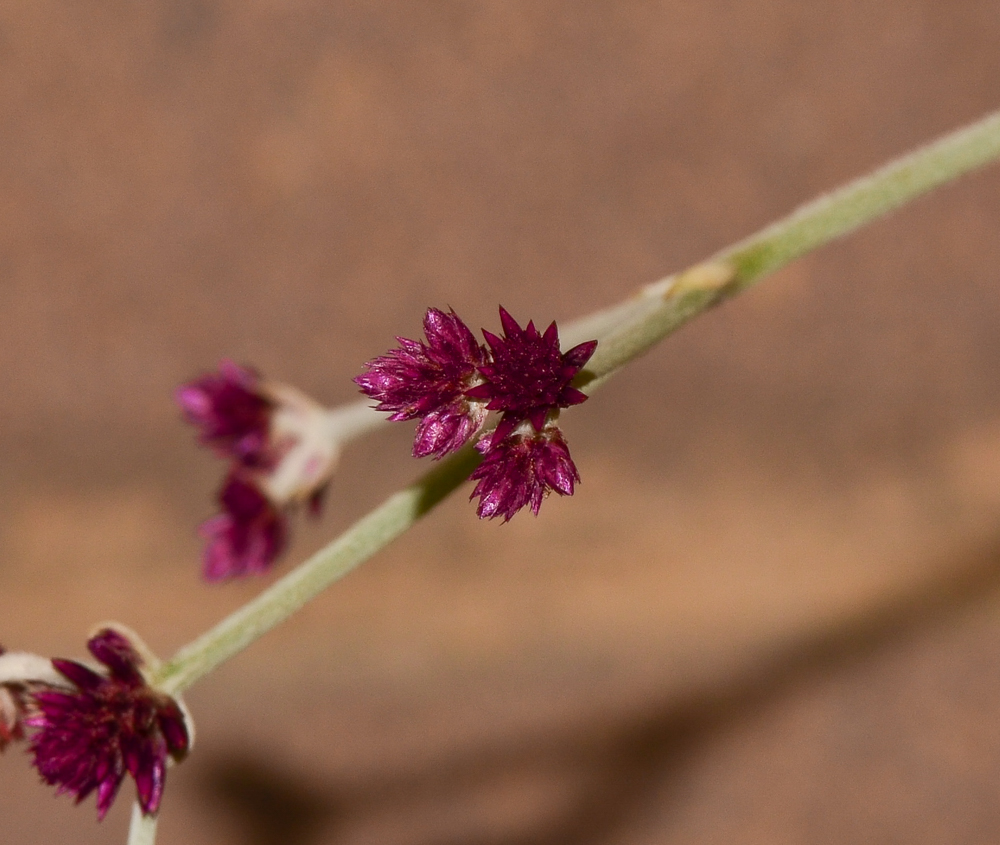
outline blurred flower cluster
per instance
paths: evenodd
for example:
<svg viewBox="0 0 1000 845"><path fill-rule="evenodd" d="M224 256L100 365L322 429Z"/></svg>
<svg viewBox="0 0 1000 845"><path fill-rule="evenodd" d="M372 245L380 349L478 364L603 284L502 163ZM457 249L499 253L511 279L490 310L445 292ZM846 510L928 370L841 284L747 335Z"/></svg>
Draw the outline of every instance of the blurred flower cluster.
<svg viewBox="0 0 1000 845"><path fill-rule="evenodd" d="M191 748L193 729L181 702L148 685L141 669L146 662L139 652L143 647L134 634L103 627L86 644L99 665L89 666L73 660L43 658L34 654L0 651L0 751L13 741L26 740L35 765L43 780L61 793L73 793L78 803L96 791L98 818L103 818L111 806L127 773L136 783L139 804L144 814L155 814L160 807L168 763L181 760Z"/></svg>
<svg viewBox="0 0 1000 845"><path fill-rule="evenodd" d="M204 554L203 574L210 581L266 571L287 545L289 516L302 503L313 516L321 510L322 498L339 457L339 441L331 432L329 413L323 406L291 386L265 381L253 370L223 359L218 370L181 386L174 395L188 420L198 428L200 441L230 463L218 496L221 512L201 525L200 533L208 540Z"/></svg>

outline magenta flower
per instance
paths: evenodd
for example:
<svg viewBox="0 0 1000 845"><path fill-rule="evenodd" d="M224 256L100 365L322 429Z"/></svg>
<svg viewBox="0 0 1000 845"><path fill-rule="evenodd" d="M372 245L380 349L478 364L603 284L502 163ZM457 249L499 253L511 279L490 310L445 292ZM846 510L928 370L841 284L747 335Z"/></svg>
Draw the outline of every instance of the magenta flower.
<svg viewBox="0 0 1000 845"><path fill-rule="evenodd" d="M260 377L254 370L242 367L227 359L220 362L218 373L208 374L177 389L175 397L189 422L199 428L199 440L224 457L230 457L248 467L266 466L274 460L268 437L274 402L260 391Z"/></svg>
<svg viewBox="0 0 1000 845"><path fill-rule="evenodd" d="M588 341L561 353L555 321L541 334L530 321L524 329L500 306L503 338L483 331L489 348L479 345L468 328L453 311L448 314L432 308L427 311L424 322L427 344L398 337L400 347L365 364L368 370L354 380L366 395L379 401L378 410L393 412L389 420L419 419L413 454L438 458L461 447L481 430L489 410L502 414L496 429L475 444L484 459L470 477L478 482L471 497L479 497L479 518L503 517L505 522L526 505L537 515L542 501L551 491L571 496L580 477L556 421L560 411L587 400L587 396L571 384L595 351L598 341Z"/></svg>
<svg viewBox="0 0 1000 845"><path fill-rule="evenodd" d="M591 341L577 345L564 354L560 352L558 331L555 321L541 335L530 320L524 330L504 308L499 308L504 335L503 339L483 330L492 353L491 360L478 368L486 382L467 391L468 396L486 401L488 410L502 412L504 416L497 430L502 439L524 420L529 420L537 432L541 432L550 413L584 402L587 395L570 385L572 381L593 354L598 341Z"/></svg>
<svg viewBox="0 0 1000 845"><path fill-rule="evenodd" d="M140 668L144 662L128 637L107 627L88 640L88 650L103 666L101 672L72 660L55 659L50 662L64 680L32 695L30 715L22 721L34 731L29 741L34 763L45 782L57 787L57 794L73 793L78 803L96 790L98 818L103 818L111 806L127 772L136 782L139 804L145 814L155 814L160 806L169 760L180 761L190 749L191 737L183 709L175 699L147 685Z"/></svg>
<svg viewBox="0 0 1000 845"><path fill-rule="evenodd" d="M266 572L283 551L287 543L288 521L283 511L279 509L253 484L234 474L230 474L219 493L222 512L203 523L198 532L209 541L204 553L203 574L208 581L216 581L231 577Z"/></svg>
<svg viewBox="0 0 1000 845"><path fill-rule="evenodd" d="M527 505L537 517L543 499L551 490L565 496L573 495L575 483L579 483L580 478L567 446L558 427L551 423L537 433L523 423L516 431L498 440L496 431L484 437L475 447L484 455L482 462L469 477L478 482L470 498L480 497L476 514L481 518L503 517L505 523L517 512Z"/></svg>
<svg viewBox="0 0 1000 845"><path fill-rule="evenodd" d="M424 316L424 330L427 343L397 337L400 347L366 363L366 372L353 379L365 394L378 402L375 410L391 412L390 421L419 420L413 448L413 456L439 458L458 449L480 430L487 414L484 402L470 401L468 389L479 382L477 368L484 362L485 352L472 333L454 311L447 313L430 307Z"/></svg>
<svg viewBox="0 0 1000 845"><path fill-rule="evenodd" d="M208 540L203 559L203 575L211 581L267 571L287 545L289 516L303 502L314 516L319 513L322 496L339 459L339 444L331 432L327 410L291 386L265 381L254 370L223 360L217 373L206 375L179 388L175 395L188 420L199 428L199 440L232 462L218 497L222 512L203 523L199 532Z"/></svg>

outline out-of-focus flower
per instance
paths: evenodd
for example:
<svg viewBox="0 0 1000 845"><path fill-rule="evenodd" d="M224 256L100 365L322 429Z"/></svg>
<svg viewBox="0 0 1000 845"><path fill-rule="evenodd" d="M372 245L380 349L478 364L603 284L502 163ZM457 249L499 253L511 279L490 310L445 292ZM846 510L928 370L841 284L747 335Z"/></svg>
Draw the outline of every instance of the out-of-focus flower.
<svg viewBox="0 0 1000 845"><path fill-rule="evenodd" d="M506 437L498 438L496 432L487 435L475 446L485 457L469 478L478 482L470 498L480 497L477 513L480 518L502 517L505 523L517 512L527 505L537 517L543 499L551 490L568 497L574 493L574 484L581 479L559 428L553 423L548 424L538 433L526 421Z"/></svg>
<svg viewBox="0 0 1000 845"><path fill-rule="evenodd" d="M34 764L45 782L57 787L57 794L73 793L78 803L96 790L99 820L107 814L127 773L135 779L140 807L145 814L156 813L161 802L168 762L181 760L191 748L194 730L182 702L148 685L143 673L145 647L134 633L105 626L88 640L88 649L100 664L92 667L73 660L51 659L22 652L0 652L0 750L10 742L27 739Z"/></svg>
<svg viewBox="0 0 1000 845"><path fill-rule="evenodd" d="M464 445L481 430L489 410L502 415L494 431L483 436L476 445L484 460L470 477L478 483L472 495L480 499L477 513L482 519L502 516L505 522L526 505L537 515L543 498L552 491L571 496L580 477L556 421L561 410L583 402L588 396L571 384L596 350L597 341L588 341L562 353L555 321L541 334L530 320L524 329L502 306L499 310L504 337L483 332L489 347L481 346L457 315L428 308L424 321L427 344L398 337L399 347L367 363L365 372L354 380L365 394L379 402L376 409L393 412L390 420L419 419L413 452L416 457L428 455L438 458Z"/></svg>
<svg viewBox="0 0 1000 845"><path fill-rule="evenodd" d="M192 735L189 721L179 701L147 685L141 670L144 661L132 641L118 630L104 628L88 641L88 649L103 667L99 670L71 660L53 659L51 664L61 677L60 682L31 693L24 725L33 730L29 740L35 766L46 783L57 787L57 794L72 793L78 803L96 790L98 818L103 818L112 804L127 772L136 782L139 804L144 814L156 814L162 798L168 760L180 761L190 751Z"/></svg>
<svg viewBox="0 0 1000 845"><path fill-rule="evenodd" d="M207 580L215 581L234 576L265 572L284 549L287 541L287 520L284 512L274 505L255 485L232 473L226 480L218 495L222 512L203 523L199 531L208 541L204 554L203 573Z"/></svg>
<svg viewBox="0 0 1000 845"><path fill-rule="evenodd" d="M486 403L470 398L469 389L481 381L477 369L485 361L485 351L468 328L453 310L447 313L431 307L426 312L423 323L427 343L397 337L400 346L366 363L366 371L355 378L355 382L368 397L378 401L376 410L390 412L389 421L419 420L413 446L413 456L439 458L458 449L480 430L487 414Z"/></svg>
<svg viewBox="0 0 1000 845"><path fill-rule="evenodd" d="M204 576L213 581L267 570L287 545L289 516L299 505L306 504L311 514L318 514L323 494L339 458L340 444L332 426L330 412L306 395L290 386L263 380L254 370L223 360L217 371L181 386L175 396L187 419L199 428L199 440L232 462L218 497L222 512L204 523L199 531L209 540L204 553Z"/></svg>
<svg viewBox="0 0 1000 845"><path fill-rule="evenodd" d="M207 374L178 388L174 396L188 420L199 429L199 440L222 456L232 458L248 467L266 466L275 459L269 437L271 416L275 406L274 402L262 392L260 377L254 370L240 366L229 360L222 360L217 373Z"/></svg>

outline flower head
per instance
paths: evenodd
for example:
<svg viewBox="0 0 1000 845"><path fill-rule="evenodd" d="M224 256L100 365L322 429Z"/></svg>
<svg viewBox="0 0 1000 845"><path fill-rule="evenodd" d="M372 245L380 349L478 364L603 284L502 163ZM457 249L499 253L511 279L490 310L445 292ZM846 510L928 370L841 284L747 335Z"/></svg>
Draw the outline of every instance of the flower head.
<svg viewBox="0 0 1000 845"><path fill-rule="evenodd" d="M413 454L438 458L461 447L482 429L489 410L502 414L494 431L483 436L476 445L484 460L470 477L478 482L471 497L480 499L477 511L480 518L503 517L504 523L526 505L537 515L543 499L552 491L571 496L580 477L556 421L561 410L583 402L588 396L571 384L597 348L597 340L582 343L562 353L555 321L541 334L530 320L523 329L501 305L500 316L504 337L483 331L488 347L480 346L458 315L428 308L424 322L427 344L398 337L399 347L367 363L367 370L355 380L364 393L380 402L376 409L391 412L390 420L419 419Z"/></svg>
<svg viewBox="0 0 1000 845"><path fill-rule="evenodd" d="M175 395L188 420L199 428L201 441L232 462L218 497L222 512L202 524L200 533L209 540L204 553L204 575L211 580L267 571L286 546L289 516L300 504L307 504L310 513L318 515L323 494L339 458L340 442L333 432L329 411L292 386L263 380L254 370L223 360L217 373L208 374L179 388Z"/></svg>
<svg viewBox="0 0 1000 845"><path fill-rule="evenodd" d="M516 431L498 440L495 432L483 438L476 447L485 457L469 478L478 482L470 498L480 497L477 513L480 518L502 517L505 523L517 512L527 505L537 517L543 499L552 491L565 496L574 494L574 484L580 481L578 472L559 428L551 423L536 433L528 424L522 424Z"/></svg>
<svg viewBox="0 0 1000 845"><path fill-rule="evenodd" d="M103 667L99 670L71 660L55 659L50 663L60 677L32 693L23 724L33 730L29 746L37 769L46 783L57 787L57 794L73 793L78 803L96 790L98 817L103 818L112 804L127 772L135 779L140 807L145 814L156 813L160 804L169 760L180 761L191 748L191 734L187 717L178 701L148 685L141 671L143 659L129 638L119 631L105 627L88 641L88 649Z"/></svg>
<svg viewBox="0 0 1000 845"><path fill-rule="evenodd" d="M430 307L423 318L426 343L397 337L400 346L366 363L366 371L354 379L364 394L379 402L375 410L391 412L390 421L420 420L412 449L415 457L431 456L440 458L464 445L481 427L486 416L485 402L470 401L468 389L479 381L477 369L485 360L485 352L472 333L453 310L448 313Z"/></svg>
<svg viewBox="0 0 1000 845"><path fill-rule="evenodd" d="M209 541L204 554L203 574L208 581L216 581L231 577L265 572L285 548L288 534L287 517L256 486L236 474L230 474L219 493L219 501L223 511L202 524L198 532Z"/></svg>
<svg viewBox="0 0 1000 845"><path fill-rule="evenodd" d="M240 366L225 358L220 364L218 372L205 375L176 389L175 397L189 422L198 427L200 440L222 456L232 458L248 467L265 466L274 459L269 442L270 422L275 403L260 390L260 377L254 370Z"/></svg>
<svg viewBox="0 0 1000 845"><path fill-rule="evenodd" d="M541 432L550 413L585 401L588 397L570 384L592 355L597 345L596 340L580 344L565 353L560 352L557 324L553 322L541 334L530 320L523 329L502 306L499 313L505 337L483 331L491 352L491 360L478 368L485 382L466 392L468 396L486 401L488 410L501 412L505 415L498 429L502 438L524 420L529 420L536 431Z"/></svg>

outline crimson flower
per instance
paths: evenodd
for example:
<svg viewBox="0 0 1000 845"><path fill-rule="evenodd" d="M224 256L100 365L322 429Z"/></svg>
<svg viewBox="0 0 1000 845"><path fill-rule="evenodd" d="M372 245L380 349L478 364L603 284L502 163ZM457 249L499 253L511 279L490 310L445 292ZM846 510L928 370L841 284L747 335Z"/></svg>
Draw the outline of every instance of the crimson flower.
<svg viewBox="0 0 1000 845"><path fill-rule="evenodd" d="M268 436L275 403L260 390L261 380L256 371L236 364L229 359L220 361L219 372L208 374L177 389L175 396L188 421L198 428L201 442L215 450L220 456L231 458L249 467L264 466L273 461Z"/></svg>
<svg viewBox="0 0 1000 845"><path fill-rule="evenodd" d="M160 806L169 760L180 761L190 749L192 736L188 719L179 701L149 686L142 673L143 660L133 642L121 631L105 627L88 641L88 649L101 665L98 669L75 661L59 659L47 660L32 654L0 654L0 691L9 697L0 699L0 724L6 724L10 740L24 738L26 728L32 761L46 783L57 787L57 794L73 793L78 803L96 791L98 818L102 820L111 806L127 773L135 779L140 807L145 814L155 814ZM15 704L13 711L5 711L3 701Z"/></svg>
<svg viewBox="0 0 1000 845"><path fill-rule="evenodd" d="M481 518L503 517L505 523L517 512L527 505L537 517L543 499L552 490L563 496L573 496L574 484L581 480L559 427L549 424L538 433L523 424L513 433L497 440L496 432L480 440L476 447L485 457L469 478L478 482L470 498L480 497L477 514Z"/></svg>
<svg viewBox="0 0 1000 845"><path fill-rule="evenodd" d="M216 581L231 577L265 572L284 550L287 542L287 518L257 487L235 474L230 474L219 493L222 513L212 517L201 525L199 533L209 541L204 553L203 574L208 581Z"/></svg>
<svg viewBox="0 0 1000 845"><path fill-rule="evenodd" d="M466 392L468 396L485 401L487 410L503 412L504 416L497 430L501 438L507 435L523 420L528 419L536 431L541 432L550 413L586 401L587 395L570 385L572 381L596 350L597 340L577 345L564 354L560 352L557 324L553 321L542 335L530 320L524 330L504 308L499 308L504 338L483 330L492 353L490 361L477 369L486 381Z"/></svg>
<svg viewBox="0 0 1000 845"><path fill-rule="evenodd" d="M453 310L448 313L430 307L426 312L423 323L427 343L397 337L400 347L366 363L366 371L353 380L366 395L377 401L376 410L390 412L389 421L419 420L413 447L413 457L441 457L460 448L481 428L486 416L485 403L470 401L468 389L479 382L477 368L485 361L485 351L468 328Z"/></svg>

